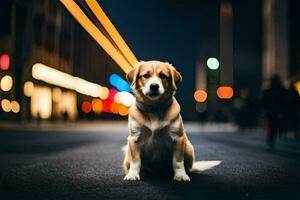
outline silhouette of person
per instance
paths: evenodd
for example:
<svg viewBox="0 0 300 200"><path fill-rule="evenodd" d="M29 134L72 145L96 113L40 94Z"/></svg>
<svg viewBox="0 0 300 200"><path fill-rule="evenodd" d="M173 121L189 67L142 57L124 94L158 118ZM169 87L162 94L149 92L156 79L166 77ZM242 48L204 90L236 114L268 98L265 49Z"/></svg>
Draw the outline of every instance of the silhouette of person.
<svg viewBox="0 0 300 200"><path fill-rule="evenodd" d="M281 134L283 130L284 124L284 114L286 113L287 101L287 91L283 86L279 76L278 75L274 75L271 79L271 84L269 88L264 91L263 92L262 101L262 105L266 112L266 115L268 122L267 144L271 147L274 147L275 142L277 134Z"/></svg>

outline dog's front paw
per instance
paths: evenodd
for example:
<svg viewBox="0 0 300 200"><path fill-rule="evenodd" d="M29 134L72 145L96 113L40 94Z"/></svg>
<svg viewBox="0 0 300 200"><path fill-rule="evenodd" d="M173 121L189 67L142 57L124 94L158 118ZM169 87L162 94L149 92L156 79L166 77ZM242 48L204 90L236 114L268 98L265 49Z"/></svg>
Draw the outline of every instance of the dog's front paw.
<svg viewBox="0 0 300 200"><path fill-rule="evenodd" d="M190 181L190 180L189 176L185 173L177 173L176 175L175 173L174 180L179 181Z"/></svg>
<svg viewBox="0 0 300 200"><path fill-rule="evenodd" d="M138 173L131 173L129 172L124 178L124 180L131 181L135 181L140 180L140 177Z"/></svg>

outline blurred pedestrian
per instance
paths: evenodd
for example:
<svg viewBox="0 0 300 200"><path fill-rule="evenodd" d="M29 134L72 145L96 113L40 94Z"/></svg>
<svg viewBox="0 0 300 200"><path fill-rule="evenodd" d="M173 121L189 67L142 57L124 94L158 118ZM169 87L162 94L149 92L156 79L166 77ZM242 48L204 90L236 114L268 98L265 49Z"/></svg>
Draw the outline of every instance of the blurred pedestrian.
<svg viewBox="0 0 300 200"><path fill-rule="evenodd" d="M263 107L265 110L268 123L267 140L267 142L270 147L274 147L275 141L278 134L282 134L283 129L284 125L284 116L287 110L287 91L283 86L279 76L278 75L274 75L271 79L271 84L269 88L264 91L263 90L262 103Z"/></svg>

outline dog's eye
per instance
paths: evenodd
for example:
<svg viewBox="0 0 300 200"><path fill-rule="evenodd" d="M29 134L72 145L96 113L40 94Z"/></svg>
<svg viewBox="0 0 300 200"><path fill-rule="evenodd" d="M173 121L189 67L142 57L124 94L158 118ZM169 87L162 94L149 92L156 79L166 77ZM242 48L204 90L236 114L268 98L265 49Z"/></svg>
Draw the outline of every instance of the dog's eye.
<svg viewBox="0 0 300 200"><path fill-rule="evenodd" d="M150 77L150 74L145 74L143 75L142 76L142 77L147 79L148 78Z"/></svg>
<svg viewBox="0 0 300 200"><path fill-rule="evenodd" d="M165 79L168 78L164 73L160 73L159 76L161 79Z"/></svg>

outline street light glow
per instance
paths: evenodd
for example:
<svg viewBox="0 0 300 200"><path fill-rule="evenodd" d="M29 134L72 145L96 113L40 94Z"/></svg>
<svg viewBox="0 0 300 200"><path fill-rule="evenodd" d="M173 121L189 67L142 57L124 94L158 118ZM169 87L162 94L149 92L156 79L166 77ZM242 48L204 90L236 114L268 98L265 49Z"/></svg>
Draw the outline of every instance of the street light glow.
<svg viewBox="0 0 300 200"><path fill-rule="evenodd" d="M118 109L118 111L121 116L125 116L129 114L129 108L122 104L119 104Z"/></svg>
<svg viewBox="0 0 300 200"><path fill-rule="evenodd" d="M297 81L294 85L294 86L298 92L300 97L300 81Z"/></svg>
<svg viewBox="0 0 300 200"><path fill-rule="evenodd" d="M43 81L50 84L58 86L75 91L82 94L94 97L98 97L102 99L106 99L108 96L109 91L107 87L104 87L99 85L71 75L52 68L40 63L37 63L33 65L32 70L32 75L35 79Z"/></svg>
<svg viewBox="0 0 300 200"><path fill-rule="evenodd" d="M0 88L4 91L6 92L10 90L11 90L11 89L13 85L13 80L11 76L9 75L4 75L6 76L2 77L0 84Z"/></svg>
<svg viewBox="0 0 300 200"><path fill-rule="evenodd" d="M19 113L20 109L20 106L18 102L16 101L12 101L11 104L11 109L13 113Z"/></svg>
<svg viewBox="0 0 300 200"><path fill-rule="evenodd" d="M5 99L4 98L1 102L1 106L3 111L6 112L10 112L12 107L11 102L9 100Z"/></svg>
<svg viewBox="0 0 300 200"><path fill-rule="evenodd" d="M56 87L52 89L52 98L53 102L56 102L57 103L61 101L62 97L62 92L61 88Z"/></svg>
<svg viewBox="0 0 300 200"><path fill-rule="evenodd" d="M100 114L102 112L103 108L102 101L100 99L96 98L92 99L92 109L96 114Z"/></svg>
<svg viewBox="0 0 300 200"><path fill-rule="evenodd" d="M83 102L81 107L83 112L86 113L87 113L91 112L92 108L92 106L90 102L89 101L85 101Z"/></svg>
<svg viewBox="0 0 300 200"><path fill-rule="evenodd" d="M219 67L219 62L216 58L212 57L211 57L207 59L207 65L209 69L214 70L218 69Z"/></svg>
<svg viewBox="0 0 300 200"><path fill-rule="evenodd" d="M207 93L203 90L197 90L196 92L195 90L194 97L197 102L205 102L207 98Z"/></svg>
<svg viewBox="0 0 300 200"><path fill-rule="evenodd" d="M226 86L222 86L217 89L217 94L220 99L229 99L233 97L234 92L232 87Z"/></svg>
<svg viewBox="0 0 300 200"><path fill-rule="evenodd" d="M10 65L10 58L8 54L2 54L0 58L0 69L3 70L8 70Z"/></svg>
<svg viewBox="0 0 300 200"><path fill-rule="evenodd" d="M34 91L34 85L32 81L26 81L24 84L24 86L23 91L25 96L29 97L33 95Z"/></svg>
<svg viewBox="0 0 300 200"><path fill-rule="evenodd" d="M114 101L119 104L123 104L125 106L129 107L134 103L135 99L135 98L131 93L125 92L118 92L114 97Z"/></svg>
<svg viewBox="0 0 300 200"><path fill-rule="evenodd" d="M114 102L113 101L110 105L110 111L114 114L119 114L119 104L118 104Z"/></svg>

